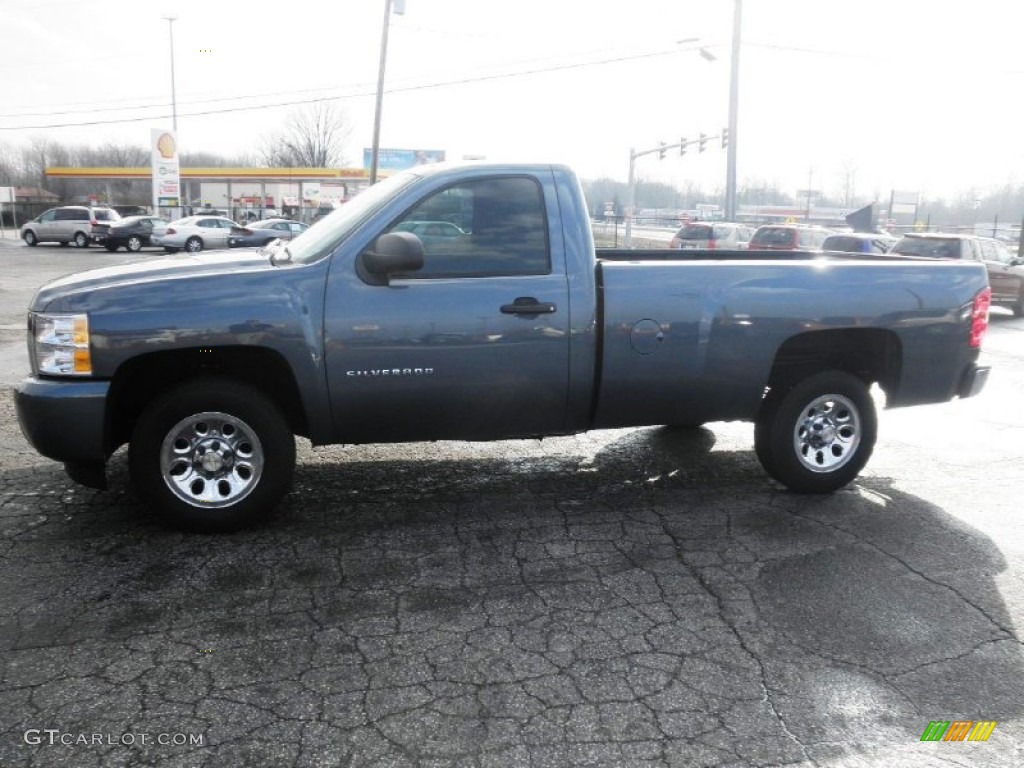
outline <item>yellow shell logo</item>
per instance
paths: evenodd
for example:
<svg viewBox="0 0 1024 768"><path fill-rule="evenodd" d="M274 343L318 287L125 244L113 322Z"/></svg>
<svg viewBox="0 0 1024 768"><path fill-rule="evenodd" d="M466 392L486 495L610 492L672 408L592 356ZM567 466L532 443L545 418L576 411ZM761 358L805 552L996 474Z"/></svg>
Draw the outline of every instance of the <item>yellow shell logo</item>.
<svg viewBox="0 0 1024 768"><path fill-rule="evenodd" d="M174 157L176 152L176 144L172 135L168 133L163 133L158 140L156 146L161 156L165 159L170 159Z"/></svg>

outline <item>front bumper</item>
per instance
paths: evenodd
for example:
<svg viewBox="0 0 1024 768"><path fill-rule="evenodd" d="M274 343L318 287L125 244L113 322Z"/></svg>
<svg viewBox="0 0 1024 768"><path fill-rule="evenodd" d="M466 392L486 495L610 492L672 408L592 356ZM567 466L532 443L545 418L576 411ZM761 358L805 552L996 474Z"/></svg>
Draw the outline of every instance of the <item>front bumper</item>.
<svg viewBox="0 0 1024 768"><path fill-rule="evenodd" d="M15 390L15 408L20 427L28 442L42 455L61 462L104 462L108 456L106 441L106 401L110 386L109 381L50 379L28 377Z"/></svg>

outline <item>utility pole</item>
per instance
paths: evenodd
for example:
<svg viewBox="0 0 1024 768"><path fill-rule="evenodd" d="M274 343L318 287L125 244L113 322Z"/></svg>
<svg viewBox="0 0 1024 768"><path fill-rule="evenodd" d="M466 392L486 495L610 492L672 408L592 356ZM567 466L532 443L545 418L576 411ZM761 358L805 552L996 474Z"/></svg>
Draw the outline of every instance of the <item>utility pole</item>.
<svg viewBox="0 0 1024 768"><path fill-rule="evenodd" d="M729 97L728 124L727 169L725 211L726 221L735 221L737 212L736 197L737 131L739 61L740 56L741 34L742 0L734 0L734 12L731 57L731 67Z"/></svg>

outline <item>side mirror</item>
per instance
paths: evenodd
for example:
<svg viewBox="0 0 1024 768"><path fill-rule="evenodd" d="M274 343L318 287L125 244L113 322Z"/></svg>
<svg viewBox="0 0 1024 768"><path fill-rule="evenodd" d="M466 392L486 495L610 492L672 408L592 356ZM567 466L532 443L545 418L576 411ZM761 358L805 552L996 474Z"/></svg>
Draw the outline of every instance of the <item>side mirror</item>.
<svg viewBox="0 0 1024 768"><path fill-rule="evenodd" d="M392 232L380 236L371 249L364 252L360 259L365 270L376 284L387 284L388 278L392 273L409 272L422 268L424 261L423 244L415 234L407 232Z"/></svg>

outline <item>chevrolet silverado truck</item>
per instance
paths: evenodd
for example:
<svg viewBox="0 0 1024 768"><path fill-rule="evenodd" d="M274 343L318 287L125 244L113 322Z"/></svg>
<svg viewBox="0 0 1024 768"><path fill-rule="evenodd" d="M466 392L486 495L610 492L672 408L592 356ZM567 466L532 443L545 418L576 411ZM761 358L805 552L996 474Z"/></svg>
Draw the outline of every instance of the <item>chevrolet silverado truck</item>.
<svg viewBox="0 0 1024 768"><path fill-rule="evenodd" d="M796 493L828 493L851 482L866 464L876 441L876 415L869 387L884 389L886 407L941 402L978 393L989 371L977 362L988 319L989 290L984 265L908 258L714 251L667 255L634 251L595 252L586 202L574 173L560 165L432 165L397 174L364 192L298 237L263 251L201 253L85 272L45 284L34 297L27 316L31 372L14 393L18 418L28 441L82 484L105 488L105 462L126 442L132 483L174 524L195 530L228 530L247 524L272 510L289 489L295 461L295 434L319 444L530 438L640 425L691 426L719 420L752 421L756 454L767 473Z"/></svg>

